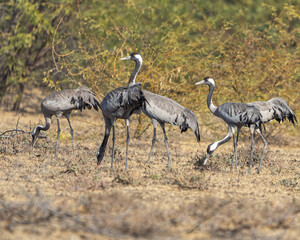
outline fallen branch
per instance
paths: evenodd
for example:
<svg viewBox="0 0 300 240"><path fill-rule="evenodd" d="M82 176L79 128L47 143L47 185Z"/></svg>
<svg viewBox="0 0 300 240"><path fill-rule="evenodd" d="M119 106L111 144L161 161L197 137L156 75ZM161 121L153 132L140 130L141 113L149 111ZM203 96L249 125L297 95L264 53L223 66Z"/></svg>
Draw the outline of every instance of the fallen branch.
<svg viewBox="0 0 300 240"><path fill-rule="evenodd" d="M14 136L19 132L23 133L21 134L26 133L24 130L18 129L14 129L12 130L8 130L4 132L1 134L0 133L0 137L9 137ZM6 134L6 133L10 133L8 132L14 132L16 133L8 136L2 136Z"/></svg>

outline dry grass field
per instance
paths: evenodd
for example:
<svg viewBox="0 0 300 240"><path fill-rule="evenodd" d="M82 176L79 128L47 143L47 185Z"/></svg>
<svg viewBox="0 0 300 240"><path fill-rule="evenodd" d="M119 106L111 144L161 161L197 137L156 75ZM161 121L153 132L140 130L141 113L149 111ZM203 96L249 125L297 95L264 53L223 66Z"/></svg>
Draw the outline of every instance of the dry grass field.
<svg viewBox="0 0 300 240"><path fill-rule="evenodd" d="M230 239L300 239L300 144L299 125L295 130L289 122L281 126L276 135L266 134L269 144L260 175L256 174L259 156L262 146L261 141L257 138L252 174L247 174L250 148L250 136L248 128L243 129L238 151L238 172L230 173L230 163L233 149L232 141L219 148L205 167L198 164L203 158L208 144L226 135L226 125L219 121L220 130L209 130L202 124L201 113L197 113L200 124L201 142L197 143L194 135L191 131L181 134L179 128L167 127L173 168L168 169L162 131L158 128L158 138L150 165L146 164L152 138L152 126L140 138L131 138L129 153L129 170L125 171L126 130L124 121L118 120L116 126L116 160L114 170L110 170L111 146L111 137L105 158L100 167L96 166L96 153L103 138L104 126L102 115L94 111L86 111L82 113L74 112L71 116L71 122L75 132L76 157L73 158L71 140L66 119L61 120L61 140L57 159L54 158L56 134L56 119L44 138L39 139L34 150L30 147L31 135L26 133L0 139L0 225L1 239ZM39 109L40 97L33 102L25 96L22 111L18 113L1 110L0 133L17 127L27 132L36 124L45 121ZM131 123L131 136L137 125L137 117L133 115ZM282 135L285 130L292 129L293 134ZM4 136L15 134L11 131Z"/></svg>

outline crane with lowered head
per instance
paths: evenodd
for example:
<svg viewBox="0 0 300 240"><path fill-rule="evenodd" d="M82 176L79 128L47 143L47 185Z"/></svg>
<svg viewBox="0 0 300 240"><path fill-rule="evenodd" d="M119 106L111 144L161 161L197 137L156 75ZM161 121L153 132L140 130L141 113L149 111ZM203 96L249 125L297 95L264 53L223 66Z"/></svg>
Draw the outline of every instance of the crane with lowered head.
<svg viewBox="0 0 300 240"><path fill-rule="evenodd" d="M97 112L100 105L99 102L92 91L86 87L81 86L76 89L68 89L55 92L46 97L41 103L41 109L45 119L45 125L38 125L33 129L32 134L32 146L33 148L38 138L38 136L40 131L46 131L50 128L52 115L55 115L57 119L57 136L56 145L55 158L57 157L57 153L58 149L60 132L61 132L59 120L61 116L65 116L68 121L72 138L73 156L75 156L74 133L69 117L73 110L79 110L81 111L86 108L90 109L94 108Z"/></svg>
<svg viewBox="0 0 300 240"><path fill-rule="evenodd" d="M214 79L210 77L206 77L201 81L197 82L195 85L205 84L209 86L209 93L207 97L207 105L210 111L216 116L224 120L228 125L228 133L224 138L209 145L207 149L207 154L204 160L203 165L205 165L212 154L218 147L227 142L233 137L234 152L231 164L231 170L232 172L234 160L237 171L237 155L236 155L238 140L240 129L244 126L251 127L249 126L253 125L261 135L261 124L263 123L261 114L259 110L254 106L248 104L242 103L235 103L231 102L225 103L219 106L215 106L212 101L212 97L215 86ZM237 131L236 140L234 134L236 130Z"/></svg>

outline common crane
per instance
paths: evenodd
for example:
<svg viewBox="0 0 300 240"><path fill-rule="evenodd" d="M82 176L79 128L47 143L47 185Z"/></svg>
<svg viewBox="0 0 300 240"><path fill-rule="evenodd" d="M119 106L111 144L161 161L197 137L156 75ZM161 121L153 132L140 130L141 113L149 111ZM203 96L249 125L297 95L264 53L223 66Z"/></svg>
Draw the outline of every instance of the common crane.
<svg viewBox="0 0 300 240"><path fill-rule="evenodd" d="M257 130L260 131L262 122L262 116L257 108L248 104L242 103L236 103L228 102L230 103L225 103L217 107L212 102L212 95L215 87L215 83L213 79L209 77L205 77L204 80L197 82L195 85L205 84L209 86L209 93L207 97L207 105L210 111L216 116L224 120L228 125L228 132L226 136L221 140L215 142L209 145L207 149L207 154L203 164L204 166L207 162L207 161L214 151L221 145L229 141L232 136L233 138L234 152L231 164L231 172L233 168L233 163L235 160L236 169L237 171L237 155L236 157L237 146L240 129L244 126L250 127L250 125L254 125ZM236 140L234 133L236 130L237 131Z"/></svg>
<svg viewBox="0 0 300 240"><path fill-rule="evenodd" d="M168 140L165 129L165 123L176 125L181 129L181 133L187 131L190 127L195 134L198 142L200 141L200 136L197 118L195 114L190 110L182 106L173 100L169 98L150 92L143 90L144 95L146 100L142 107L143 113L151 119L154 128L153 133L153 138L148 160L148 164L150 164L151 155L156 139L156 129L158 122L163 130L164 136L164 140L168 156L168 167L172 166L171 165L171 158L169 152L168 144Z"/></svg>
<svg viewBox="0 0 300 240"><path fill-rule="evenodd" d="M261 114L263 123L267 123L274 120L278 121L279 123L285 121L287 118L295 127L295 122L297 122L296 116L295 115L291 109L288 104L284 99L277 97L276 97L266 101L260 101L249 103L247 104L249 105L258 108ZM267 142L263 136L260 129L256 128L255 124L250 126L251 140L251 145L250 160L248 172L249 172L250 174L253 155L254 147L254 129L258 132L262 139L264 143L264 148L262 153L261 156L258 169L258 173L260 172L262 160L263 160L264 154L267 147Z"/></svg>
<svg viewBox="0 0 300 240"><path fill-rule="evenodd" d="M97 112L100 105L94 93L86 87L81 86L76 89L68 89L60 91L55 92L46 97L41 103L41 109L44 116L46 122L44 126L42 125L38 125L33 129L32 134L32 146L33 148L38 138L38 136L40 131L46 131L50 128L52 115L55 115L57 119L57 137L56 144L55 159L57 156L58 147L59 143L60 127L59 120L61 116L65 116L68 121L72 138L73 156L75 156L74 136L73 132L74 132L70 122L69 116L73 110L81 110L87 108L89 109L94 108Z"/></svg>
<svg viewBox="0 0 300 240"><path fill-rule="evenodd" d="M114 155L115 137L115 123L116 119L125 119L127 127L126 152L126 171L128 168L128 159L129 137L129 118L136 110L141 108L141 106L145 100L144 95L141 89L141 83L137 83L129 87L123 87L117 88L108 93L99 105L102 111L105 122L105 133L104 138L100 147L97 153L97 163L99 166L105 154L106 147L109 136L110 135L111 127L113 128L113 139L112 137L113 144L111 164L111 168L113 168Z"/></svg>
<svg viewBox="0 0 300 240"><path fill-rule="evenodd" d="M169 98L150 92L143 90L145 100L141 108L144 114L150 118L153 124L154 129L152 143L148 159L148 164L150 164L150 161L154 144L156 140L156 130L158 122L162 128L164 135L164 140L167 152L168 158L168 168L171 164L171 160L168 145L168 139L165 130L165 123L171 123L169 124L180 126L181 132L185 132L189 127L193 130L196 136L198 143L200 140L200 136L197 118L194 113L190 110L182 106L173 100ZM135 61L136 63L135 69L131 76L129 81L129 85L134 84L138 71L142 64L142 58L140 54L136 53L132 53L131 55L121 59L123 60L127 59Z"/></svg>
<svg viewBox="0 0 300 240"><path fill-rule="evenodd" d="M129 130L130 116L134 113L141 113L140 107L132 106L127 107L125 102L123 102L123 106L120 102L118 107L119 98L120 100L120 94L128 94L128 88L120 88L112 91L106 96L109 101L104 101L104 98L101 104L105 107L106 114L102 113L105 119L105 136L102 143L100 148L97 154L98 164L99 165L103 159L108 138L110 134L110 129L113 125L113 150L115 141L114 138L115 135L114 132L114 123L117 118L125 119L125 123L127 128L126 149L126 171L128 168L127 164L128 160L128 151L130 138ZM130 59L136 62L135 68L131 75L128 83L128 87L131 87L135 85L135 80L138 73L141 67L142 63L142 57L137 53L133 53L128 56L120 59L121 60L125 60ZM119 107L118 111L124 111L124 113L114 115L114 113L110 114L107 112L111 111L115 111ZM113 168L114 149L113 152L111 164L111 168ZM127 103L132 100L127 97ZM140 99L142 102L143 94L141 94Z"/></svg>

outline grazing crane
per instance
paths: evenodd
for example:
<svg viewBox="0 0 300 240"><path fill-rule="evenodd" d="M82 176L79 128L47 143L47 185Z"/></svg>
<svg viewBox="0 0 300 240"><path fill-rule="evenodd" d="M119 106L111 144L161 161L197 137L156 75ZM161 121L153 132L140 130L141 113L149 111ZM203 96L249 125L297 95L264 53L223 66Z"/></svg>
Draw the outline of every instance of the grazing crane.
<svg viewBox="0 0 300 240"><path fill-rule="evenodd" d="M140 109L142 105L145 100L141 87L141 83L137 83L129 87L122 87L115 89L108 93L100 104L100 107L102 111L105 122L105 133L104 138L100 147L97 153L97 163L99 166L105 154L107 142L110 134L111 126L113 129L113 139L112 137L113 144L111 164L111 168L113 168L114 153L115 139L115 123L116 119L125 119L127 127L126 152L126 171L128 168L128 159L129 137L129 119L132 114L138 109Z"/></svg>
<svg viewBox="0 0 300 240"><path fill-rule="evenodd" d="M143 92L145 99L143 103L141 108L145 115L149 117L152 121L154 129L152 143L150 151L148 160L148 164L150 164L150 161L154 144L156 140L156 130L158 122L162 128L164 135L164 140L167 152L168 158L168 168L171 164L171 160L169 152L168 143L168 139L166 135L165 128L165 123L171 123L169 124L180 126L181 132L185 132L189 127L193 130L199 143L200 137L198 123L197 119L195 115L192 111L188 109L183 107L173 100L163 96L143 90ZM121 59L124 60L128 59L136 62L135 69L132 74L129 81L129 85L134 84L138 71L142 64L142 58L140 54L136 53L132 53L131 55Z"/></svg>
<svg viewBox="0 0 300 240"><path fill-rule="evenodd" d="M245 126L250 127L250 125L254 125L256 129L260 131L261 127L262 120L262 116L257 108L248 104L242 103L236 103L228 102L230 103L225 103L217 107L212 102L212 95L215 87L215 83L213 79L209 77L205 77L204 80L198 82L194 85L207 84L209 87L209 93L207 97L207 104L210 111L216 116L224 120L228 125L228 132L226 136L221 140L215 142L209 145L207 149L207 155L204 161L203 165L205 165L207 161L214 151L221 145L229 141L231 137L233 137L234 151L233 158L231 164L231 172L233 168L233 163L235 159L236 171L237 169L237 160L236 153L239 134L241 127ZM234 134L234 133L237 130L236 140Z"/></svg>
<svg viewBox="0 0 300 240"><path fill-rule="evenodd" d="M40 131L46 131L50 128L52 115L55 115L57 119L57 135L56 146L55 159L57 156L58 147L59 143L60 127L59 120L61 116L65 116L67 118L70 128L70 133L72 137L73 156L75 156L75 151L74 140L73 129L70 122L69 116L73 110L81 110L87 108L89 109L94 108L97 112L100 105L94 93L86 87L81 86L76 89L69 89L55 92L46 97L41 103L41 109L44 116L46 122L44 126L38 125L33 129L32 134L32 146L33 148L38 138L38 136Z"/></svg>
<svg viewBox="0 0 300 240"><path fill-rule="evenodd" d="M295 115L291 109L288 104L284 99L277 97L276 97L264 102L262 101L253 102L247 104L258 108L262 116L262 119L263 123L267 123L274 120L278 121L280 124L281 120L282 122L287 119L295 126L295 122L297 122L296 116ZM260 135L264 143L264 148L262 153L261 156L258 169L258 174L260 171L262 162L265 151L267 147L267 142L263 136L260 130L255 125L251 125L250 127L251 137L251 145L250 160L248 172L249 172L250 174L253 155L254 147L254 130L256 130Z"/></svg>

